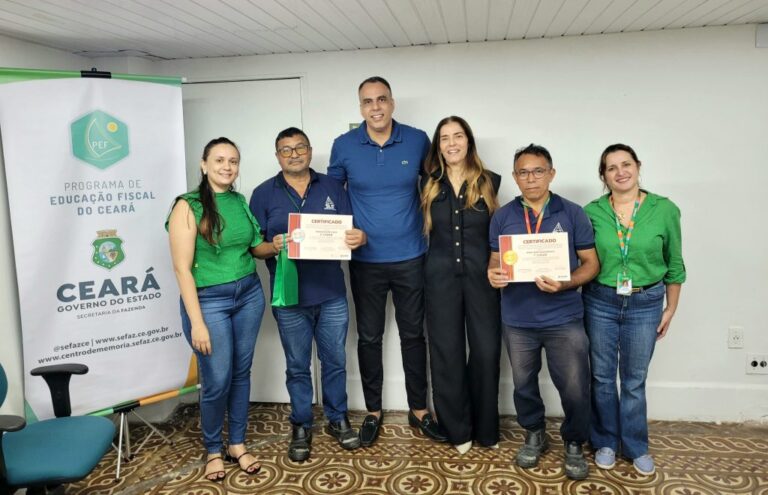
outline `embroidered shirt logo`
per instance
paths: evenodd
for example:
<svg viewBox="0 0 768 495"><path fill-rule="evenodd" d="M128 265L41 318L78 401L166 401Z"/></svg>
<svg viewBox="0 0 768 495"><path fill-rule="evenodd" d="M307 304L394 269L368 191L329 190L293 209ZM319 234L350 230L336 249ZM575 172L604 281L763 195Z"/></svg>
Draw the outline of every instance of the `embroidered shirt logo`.
<svg viewBox="0 0 768 495"><path fill-rule="evenodd" d="M329 211L336 211L335 205L334 203L328 195L324 206L324 210Z"/></svg>
<svg viewBox="0 0 768 495"><path fill-rule="evenodd" d="M553 230L553 232L557 232L560 233L564 232L564 230L559 222L558 222Z"/></svg>
<svg viewBox="0 0 768 495"><path fill-rule="evenodd" d="M401 161L401 163L404 167L405 166L409 164L409 161L408 160L405 160Z"/></svg>

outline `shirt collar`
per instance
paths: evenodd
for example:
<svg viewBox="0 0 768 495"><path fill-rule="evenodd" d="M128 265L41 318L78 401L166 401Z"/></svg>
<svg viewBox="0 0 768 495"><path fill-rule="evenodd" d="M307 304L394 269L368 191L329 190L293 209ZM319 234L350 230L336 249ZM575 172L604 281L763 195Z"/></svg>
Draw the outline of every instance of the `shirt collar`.
<svg viewBox="0 0 768 495"><path fill-rule="evenodd" d="M438 167L428 175L434 180L441 182L448 182L447 173L442 170ZM484 184L485 180L485 175L481 175L478 179L478 185Z"/></svg>
<svg viewBox="0 0 768 495"><path fill-rule="evenodd" d="M288 187L288 186L281 169L275 177L275 186ZM318 175L310 166L309 170L310 174L310 183L316 182L318 179Z"/></svg>
<svg viewBox="0 0 768 495"><path fill-rule="evenodd" d="M382 147L385 147L393 143L398 143L402 142L401 126L394 118L392 121L392 131L390 137ZM364 120L357 129L359 139L361 144L370 144L378 147L380 145L371 139L367 132L367 124Z"/></svg>
<svg viewBox="0 0 768 495"><path fill-rule="evenodd" d="M598 199L598 204L603 210L612 215L614 214L613 208L610 201L610 192L605 194ZM647 204L650 208L651 207L655 206L659 198L659 196L641 188L641 191L646 193L646 196L643 201L643 204Z"/></svg>
<svg viewBox="0 0 768 495"><path fill-rule="evenodd" d="M564 205L563 201L561 197L550 190L551 199L550 200L545 211L545 217L557 212L563 210ZM522 200L524 196L520 195L515 198L514 202L517 208L522 211L523 207Z"/></svg>

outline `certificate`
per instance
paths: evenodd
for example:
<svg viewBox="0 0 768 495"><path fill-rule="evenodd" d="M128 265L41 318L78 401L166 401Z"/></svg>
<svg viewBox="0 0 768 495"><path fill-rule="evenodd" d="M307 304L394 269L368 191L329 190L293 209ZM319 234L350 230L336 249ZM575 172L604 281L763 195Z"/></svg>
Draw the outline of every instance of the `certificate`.
<svg viewBox="0 0 768 495"><path fill-rule="evenodd" d="M500 235L499 240L500 266L507 276L507 282L533 282L537 277L546 276L557 281L570 281L570 261L568 245L568 233L562 233L549 233L510 235Z"/></svg>
<svg viewBox="0 0 768 495"><path fill-rule="evenodd" d="M313 260L351 260L351 251L345 242L345 231L353 228L352 215L335 215L289 213L288 232L292 238L288 244L288 257L292 259Z"/></svg>

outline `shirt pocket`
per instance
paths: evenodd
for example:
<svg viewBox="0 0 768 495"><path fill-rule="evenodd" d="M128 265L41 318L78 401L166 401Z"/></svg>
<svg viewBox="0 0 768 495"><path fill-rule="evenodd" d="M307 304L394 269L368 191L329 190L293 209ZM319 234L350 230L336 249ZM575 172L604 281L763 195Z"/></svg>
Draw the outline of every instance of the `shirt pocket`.
<svg viewBox="0 0 768 495"><path fill-rule="evenodd" d="M443 188L442 187L440 191L437 195L433 200L433 203L441 203L447 200L448 196L447 195L447 191Z"/></svg>
<svg viewBox="0 0 768 495"><path fill-rule="evenodd" d="M483 196L481 195L477 202L473 205L471 209L476 210L474 211L487 212L488 211L488 207Z"/></svg>

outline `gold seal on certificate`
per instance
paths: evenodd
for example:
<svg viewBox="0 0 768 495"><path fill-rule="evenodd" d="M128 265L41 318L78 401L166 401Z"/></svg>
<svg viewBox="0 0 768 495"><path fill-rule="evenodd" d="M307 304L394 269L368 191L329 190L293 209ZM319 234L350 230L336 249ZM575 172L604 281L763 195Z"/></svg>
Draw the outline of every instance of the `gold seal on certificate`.
<svg viewBox="0 0 768 495"><path fill-rule="evenodd" d="M345 231L353 228L352 215L337 215L309 214L289 213L288 232L291 236L288 246L288 257L292 259L313 260L351 260L351 251L345 241Z"/></svg>
<svg viewBox="0 0 768 495"><path fill-rule="evenodd" d="M570 262L568 244L568 234L563 232L555 233L524 234L516 235L499 235L500 266L507 276L507 282L533 282L537 277L546 276L558 281L570 281Z"/></svg>

